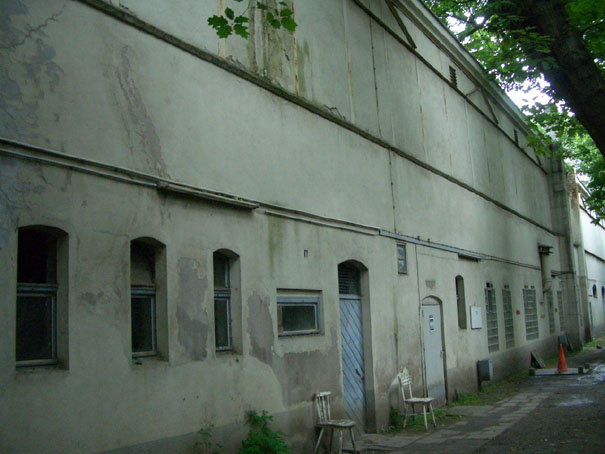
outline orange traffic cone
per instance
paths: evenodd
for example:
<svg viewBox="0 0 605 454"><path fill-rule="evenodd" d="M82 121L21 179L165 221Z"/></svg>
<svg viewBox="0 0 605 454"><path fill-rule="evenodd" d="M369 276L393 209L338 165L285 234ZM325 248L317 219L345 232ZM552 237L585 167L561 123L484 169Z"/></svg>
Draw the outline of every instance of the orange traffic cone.
<svg viewBox="0 0 605 454"><path fill-rule="evenodd" d="M562 344L560 344L559 347L559 354L557 372L559 373L568 371L568 368L566 362L565 356L563 350Z"/></svg>

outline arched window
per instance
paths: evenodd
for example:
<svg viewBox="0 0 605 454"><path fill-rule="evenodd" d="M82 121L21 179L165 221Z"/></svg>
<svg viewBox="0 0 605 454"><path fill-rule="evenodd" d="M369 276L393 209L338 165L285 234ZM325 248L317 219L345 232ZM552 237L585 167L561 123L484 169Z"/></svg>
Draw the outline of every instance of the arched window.
<svg viewBox="0 0 605 454"><path fill-rule="evenodd" d="M217 351L241 351L241 306L239 292L239 256L231 251L222 249L215 251L213 255L214 311L215 346Z"/></svg>
<svg viewBox="0 0 605 454"><path fill-rule="evenodd" d="M158 355L167 360L167 323L165 285L165 247L159 242L151 238L141 238L131 241L130 252L131 309L131 331L132 357L154 356Z"/></svg>
<svg viewBox="0 0 605 454"><path fill-rule="evenodd" d="M458 275L455 279L456 292L456 296L458 315L458 324L460 329L466 329L467 327L466 305L465 298L465 293L464 280L462 276Z"/></svg>
<svg viewBox="0 0 605 454"><path fill-rule="evenodd" d="M68 247L67 234L59 229L43 226L21 227L18 232L16 327L16 360L18 366L44 365L61 363L62 366L67 367L67 287Z"/></svg>
<svg viewBox="0 0 605 454"><path fill-rule="evenodd" d="M597 289L596 285L593 285L592 290L592 296L595 298L597 298Z"/></svg>

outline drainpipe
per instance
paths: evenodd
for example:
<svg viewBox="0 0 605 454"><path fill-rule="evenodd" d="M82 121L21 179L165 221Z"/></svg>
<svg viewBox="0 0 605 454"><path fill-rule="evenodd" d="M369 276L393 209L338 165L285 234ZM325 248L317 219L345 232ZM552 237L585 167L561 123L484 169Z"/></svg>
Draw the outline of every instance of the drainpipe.
<svg viewBox="0 0 605 454"><path fill-rule="evenodd" d="M552 246L544 245L538 245L538 249L540 258L542 278L542 290L543 294L552 289L552 269L550 257Z"/></svg>

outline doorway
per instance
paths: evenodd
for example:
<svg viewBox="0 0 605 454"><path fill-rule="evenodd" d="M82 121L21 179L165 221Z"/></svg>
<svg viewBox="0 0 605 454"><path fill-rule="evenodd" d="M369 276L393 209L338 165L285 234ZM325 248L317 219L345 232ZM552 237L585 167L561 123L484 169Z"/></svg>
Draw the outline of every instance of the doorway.
<svg viewBox="0 0 605 454"><path fill-rule="evenodd" d="M441 304L435 299L431 298L427 298L422 304L423 333L424 341L424 361L426 381L428 396L433 397L436 401L444 403L446 400L443 339L442 328L442 315Z"/></svg>

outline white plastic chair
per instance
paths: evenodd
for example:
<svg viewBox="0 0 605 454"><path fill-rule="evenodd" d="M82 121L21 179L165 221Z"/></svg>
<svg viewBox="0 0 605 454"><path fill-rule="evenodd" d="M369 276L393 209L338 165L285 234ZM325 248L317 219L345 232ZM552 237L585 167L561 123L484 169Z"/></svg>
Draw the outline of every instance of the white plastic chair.
<svg viewBox="0 0 605 454"><path fill-rule="evenodd" d="M355 427L355 423L353 420L345 419L332 419L331 415L329 399L331 392L319 392L314 395L315 407L316 407L318 420L315 426L320 428L320 433L314 449L314 454L317 453L323 435L326 428L330 429L330 444L329 448L331 453L334 431L337 430L339 439L338 452L340 454L342 453L342 447L343 431L348 429L349 432L354 453L357 453L353 432L353 428Z"/></svg>
<svg viewBox="0 0 605 454"><path fill-rule="evenodd" d="M423 413L425 430L428 430L427 417L427 407L431 414L434 426L436 427L436 423L432 405L433 398L429 397L413 397L412 392L412 380L406 367L402 372L399 373L397 377L399 382L400 390L404 406L405 414L403 426L405 427L409 416L415 416L415 405L419 404L423 406ZM410 397L406 397L406 390L408 395ZM409 411L411 406L411 413Z"/></svg>

